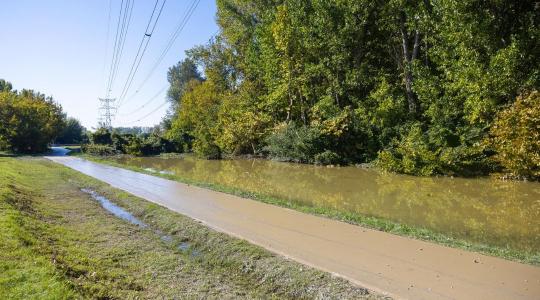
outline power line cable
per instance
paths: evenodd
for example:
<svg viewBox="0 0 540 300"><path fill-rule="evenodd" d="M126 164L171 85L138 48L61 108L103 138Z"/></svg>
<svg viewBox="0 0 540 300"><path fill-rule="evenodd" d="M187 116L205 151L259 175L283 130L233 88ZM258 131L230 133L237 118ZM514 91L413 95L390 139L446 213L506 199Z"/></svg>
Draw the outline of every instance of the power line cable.
<svg viewBox="0 0 540 300"><path fill-rule="evenodd" d="M134 5L134 0L131 1L131 6L129 12L129 14L127 14L127 22L125 23L125 27L123 27L121 38L121 42L119 46L119 50L118 54L115 68L115 72L113 75L113 80L111 84L111 90L114 85L115 80L118 74L118 71L122 56L125 44L126 41L131 19ZM129 7L129 2L128 5Z"/></svg>
<svg viewBox="0 0 540 300"><path fill-rule="evenodd" d="M110 35L111 16L112 14L112 0L109 0L109 5L107 23L106 43L105 44L105 53L103 63L102 73L102 77L106 76L105 75L106 64L108 55L108 47Z"/></svg>
<svg viewBox="0 0 540 300"><path fill-rule="evenodd" d="M154 64L150 71L145 78L138 87L134 94L130 98L134 97L138 92L145 84L153 74L166 55L173 45L175 41L183 30L195 10L199 4L200 0L193 0L189 6L188 9L178 24L174 32L171 36L166 46L162 51L159 57Z"/></svg>
<svg viewBox="0 0 540 300"><path fill-rule="evenodd" d="M118 47L122 35L121 32L124 28L125 22L125 15L129 6L129 2L126 2L126 6L124 6L124 0L121 1L120 8L116 29L115 40L113 48L113 52L111 58L111 67L109 71L108 78L105 91L106 98L99 98L99 100L102 104L99 109L100 116L98 119L100 124L106 127L111 127L111 120L115 113L115 109L111 104L116 100L109 97L110 93L110 85L113 74L115 64L115 60L118 55ZM110 31L110 20L112 8L112 1L110 0L109 3L109 13L108 20L107 37L106 48L108 48L108 42ZM108 56L105 55L105 62ZM124 15L124 18L121 17Z"/></svg>
<svg viewBox="0 0 540 300"><path fill-rule="evenodd" d="M165 101L165 102L161 104L153 110L142 117L141 117L136 120L130 122L124 123L127 124L132 124L143 120L151 115L156 112L168 103L168 101Z"/></svg>
<svg viewBox="0 0 540 300"><path fill-rule="evenodd" d="M129 113L124 114L120 114L120 115L125 116L131 115L139 111L145 107L164 92L168 85L165 85L153 96L150 98L142 105L136 109Z"/></svg>
<svg viewBox="0 0 540 300"><path fill-rule="evenodd" d="M127 116L137 112L143 108L163 93L168 86L168 84L166 84L152 97L146 102L142 105L136 109L129 113L123 114L118 114L122 116ZM213 34L211 38L215 37L219 32L219 30Z"/></svg>
<svg viewBox="0 0 540 300"><path fill-rule="evenodd" d="M167 45L164 49L156 62L144 80L139 86L137 90L133 96L138 92L150 77L162 61L166 55L173 45L175 41L183 30L186 25L197 7L200 1L201 0L193 0L191 4L176 28ZM141 121L154 113L164 106L169 102L167 100L156 108L142 117L137 119L137 120L126 123L126 124L130 124Z"/></svg>
<svg viewBox="0 0 540 300"><path fill-rule="evenodd" d="M118 73L119 65L121 60L126 39L129 28L133 10L134 5L134 1L127 0L122 18L122 23L119 34L118 38L118 42L115 46L115 54L113 58L107 91L107 96L109 96L113 86ZM122 8L121 11L122 14Z"/></svg>
<svg viewBox="0 0 540 300"><path fill-rule="evenodd" d="M111 66L111 71L109 75L109 80L107 88L108 93L110 93L112 79L116 71L117 61L119 53L120 46L122 42L123 31L124 31L127 14L127 10L129 6L129 0L124 2L126 4L121 3L121 12L119 17L122 21L118 23L120 27L117 27L117 40L114 46L113 50L113 54Z"/></svg>
<svg viewBox="0 0 540 300"><path fill-rule="evenodd" d="M150 31L148 30L151 26L152 22L159 0L156 0L153 10L144 33L139 46L138 50L123 88L119 98L120 98L119 102L117 107L120 107L124 100L132 84L147 48L154 31L156 27L162 12L164 6L166 2L166 0L163 1L159 11L156 18ZM144 43L144 48L142 47Z"/></svg>
<svg viewBox="0 0 540 300"><path fill-rule="evenodd" d="M159 0L156 0L155 4L154 6L149 20L140 43L135 57L130 69L130 71L127 78L126 83L123 88L121 93L122 95L132 74L133 70L138 58L144 42L145 41L147 36L148 36L148 30L156 10Z"/></svg>
<svg viewBox="0 0 540 300"><path fill-rule="evenodd" d="M107 81L105 94L109 95L110 91L110 84L111 78L113 71L117 48L120 29L121 25L120 26L123 13L124 5L124 0L122 0L121 4L120 5L120 11L118 17L116 29L115 39L113 47L113 53L111 59L111 66L109 72L108 80Z"/></svg>

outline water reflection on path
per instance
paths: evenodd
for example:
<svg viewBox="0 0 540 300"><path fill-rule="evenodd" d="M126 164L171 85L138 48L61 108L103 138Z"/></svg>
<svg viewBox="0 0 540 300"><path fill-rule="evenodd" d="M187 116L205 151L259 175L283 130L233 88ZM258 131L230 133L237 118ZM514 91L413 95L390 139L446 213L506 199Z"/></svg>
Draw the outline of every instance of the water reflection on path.
<svg viewBox="0 0 540 300"><path fill-rule="evenodd" d="M147 225L135 217L130 213L122 208L118 206L105 197L90 189L83 188L81 191L88 194L95 200L99 202L102 207L111 213L115 216L125 220L135 225L137 225L143 228L147 227Z"/></svg>
<svg viewBox="0 0 540 300"><path fill-rule="evenodd" d="M118 206L105 197L90 189L82 188L81 191L88 194L95 200L99 202L102 207L117 217L127 221L142 228L146 228L149 226L138 219L130 213L122 208ZM200 255L199 251L192 249L190 243L184 241L179 243L176 247L180 251L185 253L189 253L191 257L196 257ZM172 236L164 234L161 230L153 230L154 233L160 236L160 238L164 243L169 244L174 244L175 242Z"/></svg>
<svg viewBox="0 0 540 300"><path fill-rule="evenodd" d="M527 250L535 250L540 248L540 184L532 182L508 182L487 178L471 179L442 177L436 178L426 178L383 173L377 171L351 167L332 168L258 160L201 160L190 157L183 158L133 157L116 158L117 162L144 168L149 168L164 173L172 173L185 178L229 186L252 192L258 192L310 205L326 207L381 217L414 226L421 226L469 240L512 247Z"/></svg>

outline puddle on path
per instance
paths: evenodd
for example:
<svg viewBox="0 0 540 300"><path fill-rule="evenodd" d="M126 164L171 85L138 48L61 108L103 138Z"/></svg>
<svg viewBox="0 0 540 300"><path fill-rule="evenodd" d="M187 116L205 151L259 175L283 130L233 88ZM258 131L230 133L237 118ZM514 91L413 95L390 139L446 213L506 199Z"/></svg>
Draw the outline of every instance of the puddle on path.
<svg viewBox="0 0 540 300"><path fill-rule="evenodd" d="M144 228L148 226L147 225L135 217L130 213L113 203L105 197L100 195L96 192L92 190L84 188L80 190L90 195L91 197L99 202L103 208L110 212L114 215L131 223L139 226Z"/></svg>
<svg viewBox="0 0 540 300"><path fill-rule="evenodd" d="M83 188L81 191L90 195L91 197L99 202L103 208L110 212L115 216L125 220L133 224L145 228L149 226L138 219L128 212L122 208L113 203L105 197L100 195L96 192L92 190ZM186 242L181 242L177 247L177 249L184 253L188 253L191 257L196 257L200 255L200 252L191 249L190 243ZM165 234L159 230L152 230L157 235L159 235L161 240L167 244L175 243L173 237Z"/></svg>

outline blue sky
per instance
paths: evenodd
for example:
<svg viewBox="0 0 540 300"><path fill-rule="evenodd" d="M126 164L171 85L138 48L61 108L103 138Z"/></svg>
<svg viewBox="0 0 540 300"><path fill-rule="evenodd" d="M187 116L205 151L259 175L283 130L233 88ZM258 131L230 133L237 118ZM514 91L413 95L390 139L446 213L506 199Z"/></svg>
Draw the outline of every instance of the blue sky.
<svg viewBox="0 0 540 300"><path fill-rule="evenodd" d="M109 71L114 38L121 0L50 0L46 1L32 0L2 1L0 12L0 26L2 33L2 41L0 45L0 78L10 81L16 89L28 88L36 90L53 97L69 115L77 118L89 129L97 125L98 109L98 97L104 97L106 81ZM141 109L131 114L167 85L166 76L167 69L184 57L184 51L196 45L205 44L218 30L215 20L216 5L214 0L201 0L196 10L164 59L144 86L135 94L136 89L147 75L170 38L192 0L166 0L163 11L127 97L112 125L117 126L149 126L159 123L169 105L164 106L142 120L138 120L154 110L165 102L165 91ZM135 0L132 18L119 68L119 73L112 91L112 97L118 97L126 79L154 5L155 0ZM107 33L109 10L109 3L112 4L109 38L107 44Z"/></svg>

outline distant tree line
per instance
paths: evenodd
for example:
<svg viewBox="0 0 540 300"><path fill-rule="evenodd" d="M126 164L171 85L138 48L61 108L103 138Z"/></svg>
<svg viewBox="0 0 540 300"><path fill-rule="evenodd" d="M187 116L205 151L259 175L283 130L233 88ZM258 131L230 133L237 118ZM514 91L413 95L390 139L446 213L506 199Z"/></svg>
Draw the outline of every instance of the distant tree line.
<svg viewBox="0 0 540 300"><path fill-rule="evenodd" d="M179 152L183 152L183 145L167 139L163 135L158 126L151 132L146 133L146 129L144 132L137 134L122 132L138 132L141 127L131 128L124 127L119 130L115 128L111 130L102 127L89 134L89 143L82 144L82 152L95 155L106 155L127 154L136 156L151 155L155 155L163 153Z"/></svg>
<svg viewBox="0 0 540 300"><path fill-rule="evenodd" d="M113 130L119 134L129 134L136 135L149 134L155 131L155 130L159 130L159 126L157 127L148 127L135 126L131 127L115 127Z"/></svg>
<svg viewBox="0 0 540 300"><path fill-rule="evenodd" d="M392 0L388 1L348 0L218 0L217 21L221 31L207 44L187 51L187 58L171 68L168 74L170 85L168 96L173 106L164 123L167 139L183 143L187 149L207 158L250 153L258 154L281 160L308 163L335 164L374 162L382 168L397 172L422 175L444 174L457 175L480 175L505 169L519 176L538 177L540 173L540 103L538 91L540 80L540 48L539 7L532 1L458 0L422 1Z"/></svg>
<svg viewBox="0 0 540 300"><path fill-rule="evenodd" d="M85 133L85 128L81 126L78 120L71 118L67 118L63 112L61 106L54 101L52 97L48 97L36 91L24 89L20 91L13 90L12 84L0 78L0 150L18 153L38 153L45 152L50 144L56 141L60 143L79 143L83 140Z"/></svg>

